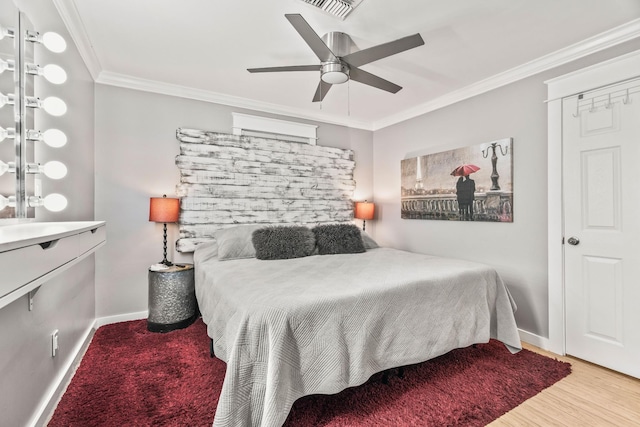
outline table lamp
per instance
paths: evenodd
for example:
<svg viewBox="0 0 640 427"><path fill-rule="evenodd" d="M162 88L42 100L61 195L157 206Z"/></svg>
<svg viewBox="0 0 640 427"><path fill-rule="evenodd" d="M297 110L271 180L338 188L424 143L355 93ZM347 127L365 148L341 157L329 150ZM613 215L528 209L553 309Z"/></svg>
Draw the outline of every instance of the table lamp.
<svg viewBox="0 0 640 427"><path fill-rule="evenodd" d="M371 202L363 201L365 202L355 202L355 213L354 217L357 219L363 219L363 231L365 230L365 226L366 220L370 220L374 218L375 205Z"/></svg>
<svg viewBox="0 0 640 427"><path fill-rule="evenodd" d="M149 221L153 222L162 223L164 224L163 231L164 231L163 238L163 256L164 254L163 260L159 263L169 266L174 265L169 261L167 259L167 223L177 222L179 217L179 198L167 198L165 194L163 197L154 197L150 198Z"/></svg>

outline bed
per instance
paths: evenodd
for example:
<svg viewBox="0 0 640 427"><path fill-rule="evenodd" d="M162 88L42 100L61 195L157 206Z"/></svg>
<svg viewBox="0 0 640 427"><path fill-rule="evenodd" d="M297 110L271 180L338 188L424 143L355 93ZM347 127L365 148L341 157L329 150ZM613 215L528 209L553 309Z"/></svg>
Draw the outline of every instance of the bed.
<svg viewBox="0 0 640 427"><path fill-rule="evenodd" d="M514 317L515 304L497 272L489 266L473 262L437 257L380 247L363 235L365 252L322 255L316 253L289 259L265 260L251 256L251 243L245 240L255 227L246 229L245 237L233 240L231 257L228 242L223 238L200 244L194 252L196 294L203 320L217 357L227 363L227 369L215 416L214 426L282 426L295 400L309 394L332 394L367 381L374 373L428 360L454 349L485 342L492 338L499 340L512 352L520 351L521 345Z"/></svg>

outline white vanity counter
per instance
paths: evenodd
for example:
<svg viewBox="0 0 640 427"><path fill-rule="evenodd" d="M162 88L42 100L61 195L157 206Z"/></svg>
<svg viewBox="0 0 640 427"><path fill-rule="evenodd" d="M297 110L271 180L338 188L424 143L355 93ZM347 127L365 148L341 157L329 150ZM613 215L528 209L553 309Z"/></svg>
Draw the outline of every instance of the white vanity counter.
<svg viewBox="0 0 640 427"><path fill-rule="evenodd" d="M92 253L106 242L106 227L104 221L82 221L80 222L35 222L5 225L0 227L0 308L5 306L42 285L46 281L83 259Z"/></svg>

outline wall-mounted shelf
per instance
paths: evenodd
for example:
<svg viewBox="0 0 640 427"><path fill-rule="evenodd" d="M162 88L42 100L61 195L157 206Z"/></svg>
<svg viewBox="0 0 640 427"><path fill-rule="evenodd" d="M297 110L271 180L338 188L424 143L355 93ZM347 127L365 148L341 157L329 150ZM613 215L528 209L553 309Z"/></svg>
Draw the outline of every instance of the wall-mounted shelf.
<svg viewBox="0 0 640 427"><path fill-rule="evenodd" d="M83 259L106 243L106 227L104 221L88 221L86 222L33 222L0 226L0 309L23 296L33 291L55 276Z"/></svg>

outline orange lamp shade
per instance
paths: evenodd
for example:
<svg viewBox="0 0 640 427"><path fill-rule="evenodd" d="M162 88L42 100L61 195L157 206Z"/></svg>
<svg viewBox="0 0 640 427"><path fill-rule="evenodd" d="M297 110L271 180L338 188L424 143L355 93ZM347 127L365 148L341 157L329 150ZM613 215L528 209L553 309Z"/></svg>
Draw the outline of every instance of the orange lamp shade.
<svg viewBox="0 0 640 427"><path fill-rule="evenodd" d="M170 223L177 222L179 218L179 198L167 198L166 195L162 197L154 197L150 198L149 221L163 223Z"/></svg>
<svg viewBox="0 0 640 427"><path fill-rule="evenodd" d="M375 206L373 202L356 202L355 205L355 215L354 215L356 219L369 220L373 219L374 217Z"/></svg>

